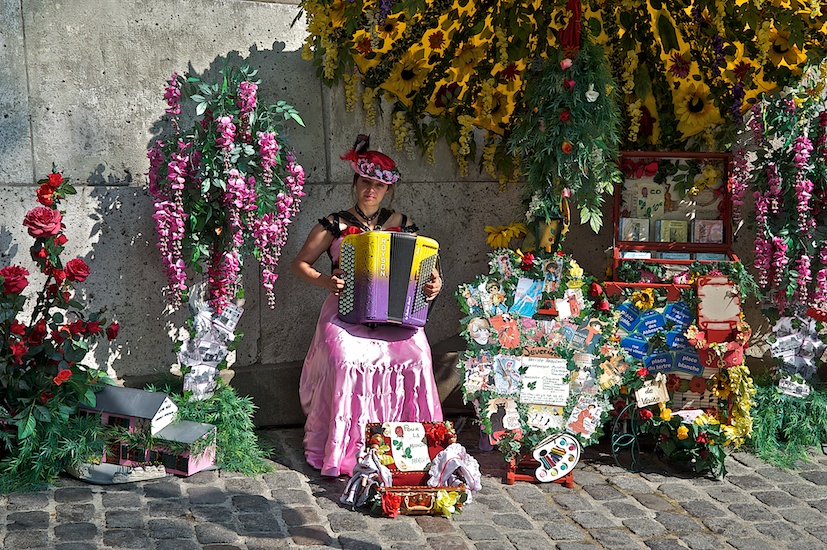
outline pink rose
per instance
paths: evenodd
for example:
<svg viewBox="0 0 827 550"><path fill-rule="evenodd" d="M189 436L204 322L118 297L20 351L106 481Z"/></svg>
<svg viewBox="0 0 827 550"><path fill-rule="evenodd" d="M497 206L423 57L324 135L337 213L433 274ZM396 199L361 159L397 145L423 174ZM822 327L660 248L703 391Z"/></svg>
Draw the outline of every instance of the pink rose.
<svg viewBox="0 0 827 550"><path fill-rule="evenodd" d="M82 282L87 278L90 273L90 270L87 264L80 258L76 258L68 261L64 269L67 278L71 281Z"/></svg>
<svg viewBox="0 0 827 550"><path fill-rule="evenodd" d="M560 62L560 66L562 70L566 70L572 66L573 62L570 58L565 58Z"/></svg>
<svg viewBox="0 0 827 550"><path fill-rule="evenodd" d="M0 269L0 275L3 279L3 294L18 294L24 290L28 284L28 280L26 278L29 274L28 270L21 266L11 265Z"/></svg>
<svg viewBox="0 0 827 550"><path fill-rule="evenodd" d="M28 233L35 238L47 237L56 235L62 230L62 216L59 211L43 206L38 206L27 212L24 218L23 225L28 228Z"/></svg>

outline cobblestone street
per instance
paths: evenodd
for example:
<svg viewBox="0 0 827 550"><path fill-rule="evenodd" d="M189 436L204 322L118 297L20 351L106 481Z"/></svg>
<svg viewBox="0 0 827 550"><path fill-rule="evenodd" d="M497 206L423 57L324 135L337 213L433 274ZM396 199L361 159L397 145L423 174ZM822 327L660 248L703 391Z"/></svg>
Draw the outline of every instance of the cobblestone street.
<svg viewBox="0 0 827 550"><path fill-rule="evenodd" d="M728 474L724 480L672 473L656 460L639 475L617 467L602 445L588 448L575 471L573 490L558 484L504 483L505 465L498 451L480 452L475 446L475 427L468 423L459 438L479 460L484 475L482 492L454 519L425 516L376 517L341 506L337 500L346 480L322 478L304 463L301 447L302 429L274 429L263 432L274 447L275 472L251 478L220 471L201 472L189 478L169 478L109 486L90 485L65 476L49 490L1 496L3 518L0 538L5 549L44 548L71 550L113 548L246 550L319 546L352 549L469 549L570 550L630 548L716 550L733 548L747 550L779 549L808 550L827 548L827 456L813 453L813 461L792 472L777 469L742 451L727 458Z"/></svg>

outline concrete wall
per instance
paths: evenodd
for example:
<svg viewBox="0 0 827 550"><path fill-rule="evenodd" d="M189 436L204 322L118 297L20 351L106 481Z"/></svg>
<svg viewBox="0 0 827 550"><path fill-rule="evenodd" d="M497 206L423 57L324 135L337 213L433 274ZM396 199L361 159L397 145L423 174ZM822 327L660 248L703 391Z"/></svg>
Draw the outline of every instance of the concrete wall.
<svg viewBox="0 0 827 550"><path fill-rule="evenodd" d="M95 349L92 360L115 376L135 383L167 373L174 362L172 331L183 323L184 313L167 315L161 292L164 282L155 243L150 197L145 189L146 147L159 132L164 110L163 90L171 72L215 73L222 57L259 67L261 101L285 100L299 109L307 127L290 126L289 136L307 173L307 196L284 251L275 311L262 304L253 259L247 265L245 314L240 324L245 336L237 355L235 386L255 397L260 425L302 422L296 397L299 368L312 334L324 291L303 284L290 274L287 266L317 218L350 205L351 170L337 157L349 148L356 133L368 130L373 145L393 154L393 139L384 120L375 128L363 128L363 112L345 113L342 89L327 90L315 76L315 68L299 56L305 30L303 18L291 25L300 10L294 1L196 0L185 2L108 0L0 0L0 112L0 265L26 262L31 241L20 224L26 211L35 205L35 181L48 173L53 163L78 185L79 194L65 203L70 253L86 258L94 272L79 289L91 308L105 307L124 327L115 347ZM459 312L451 293L456 286L487 270L484 225L506 223L521 216L517 188L501 193L495 183L477 173L461 179L445 145L438 147L436 165L396 153L404 179L394 203L443 246L446 292L435 304L427 331L435 349L445 353L455 349ZM612 236L606 228L596 236L583 227L573 230L564 247L590 272L600 275L606 266Z"/></svg>

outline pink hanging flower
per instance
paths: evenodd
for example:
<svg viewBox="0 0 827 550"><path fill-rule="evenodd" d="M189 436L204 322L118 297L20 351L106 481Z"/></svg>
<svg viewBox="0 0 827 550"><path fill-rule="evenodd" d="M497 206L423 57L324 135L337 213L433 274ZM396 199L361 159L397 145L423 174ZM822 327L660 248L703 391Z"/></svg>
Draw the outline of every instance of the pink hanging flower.
<svg viewBox="0 0 827 550"><path fill-rule="evenodd" d="M235 138L236 126L233 124L231 116L223 116L218 118L218 125L217 127L219 135L216 139L216 143L219 147L221 149L227 152L231 151L233 147L233 143Z"/></svg>
<svg viewBox="0 0 827 550"><path fill-rule="evenodd" d="M239 96L237 103L243 114L244 113L248 113L254 109L255 109L256 105L257 84L248 81L244 81L239 84Z"/></svg>
<svg viewBox="0 0 827 550"><path fill-rule="evenodd" d="M165 90L164 97L167 103L166 113L174 117L181 114L180 100L181 96L181 85L178 79L178 73L174 72L171 77L168 85Z"/></svg>

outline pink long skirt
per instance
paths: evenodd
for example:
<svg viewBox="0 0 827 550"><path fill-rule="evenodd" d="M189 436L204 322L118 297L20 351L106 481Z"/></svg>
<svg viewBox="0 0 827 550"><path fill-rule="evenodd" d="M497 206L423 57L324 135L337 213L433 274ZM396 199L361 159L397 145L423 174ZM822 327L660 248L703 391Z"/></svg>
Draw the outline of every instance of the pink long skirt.
<svg viewBox="0 0 827 550"><path fill-rule="evenodd" d="M433 373L430 347L424 330L385 326L373 328L345 323L338 318L338 299L331 294L323 305L314 337L304 363L300 383L300 400L306 416L304 446L307 462L326 476L351 475L358 453L362 449L366 424L370 422L441 421L443 417Z"/></svg>

